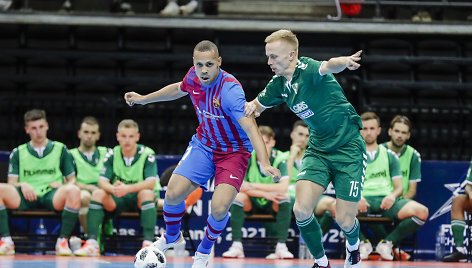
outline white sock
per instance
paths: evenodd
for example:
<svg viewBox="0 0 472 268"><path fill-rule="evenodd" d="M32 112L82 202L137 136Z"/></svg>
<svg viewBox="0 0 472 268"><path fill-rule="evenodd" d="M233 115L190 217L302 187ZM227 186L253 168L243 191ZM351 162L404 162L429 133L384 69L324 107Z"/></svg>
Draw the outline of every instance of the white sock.
<svg viewBox="0 0 472 268"><path fill-rule="evenodd" d="M467 254L466 248L464 247L456 247L456 250L461 253L465 255Z"/></svg>
<svg viewBox="0 0 472 268"><path fill-rule="evenodd" d="M5 242L13 243L13 241L11 237L12 236L4 236L6 237L2 237L1 240Z"/></svg>
<svg viewBox="0 0 472 268"><path fill-rule="evenodd" d="M98 247L98 243L97 240L93 239L88 239L86 242L86 243L96 247Z"/></svg>
<svg viewBox="0 0 472 268"><path fill-rule="evenodd" d="M243 248L242 242L238 241L234 241L232 245L234 247Z"/></svg>
<svg viewBox="0 0 472 268"><path fill-rule="evenodd" d="M324 255L324 256L318 259L315 259L316 263L321 266L328 266L328 259L326 255Z"/></svg>
<svg viewBox="0 0 472 268"><path fill-rule="evenodd" d="M347 239L346 241L346 246L348 250L348 251L352 252L353 250L357 250L359 247L360 242L358 239L356 243L357 244L351 245L347 242Z"/></svg>

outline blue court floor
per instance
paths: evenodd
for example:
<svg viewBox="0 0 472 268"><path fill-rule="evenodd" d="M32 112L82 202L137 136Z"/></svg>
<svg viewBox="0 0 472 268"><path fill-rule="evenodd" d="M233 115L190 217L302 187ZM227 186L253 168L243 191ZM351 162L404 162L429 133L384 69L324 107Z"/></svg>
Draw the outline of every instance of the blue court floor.
<svg viewBox="0 0 472 268"><path fill-rule="evenodd" d="M104 257L90 258L68 257L45 256L25 255L18 255L14 256L0 256L0 268L21 268L25 267L32 268L106 268L110 267L117 268L133 268L133 256ZM268 260L257 258L233 259L214 258L210 261L209 268L305 268L313 266L313 260ZM433 268L456 267L460 268L465 267L472 268L472 263L452 263L430 262L397 262L375 261L365 261L361 264L363 268L392 268L396 267L413 268ZM192 258L188 257L183 257L179 258L168 258L168 262L166 268L191 268L192 264ZM332 268L342 268L344 264L344 260L330 260Z"/></svg>

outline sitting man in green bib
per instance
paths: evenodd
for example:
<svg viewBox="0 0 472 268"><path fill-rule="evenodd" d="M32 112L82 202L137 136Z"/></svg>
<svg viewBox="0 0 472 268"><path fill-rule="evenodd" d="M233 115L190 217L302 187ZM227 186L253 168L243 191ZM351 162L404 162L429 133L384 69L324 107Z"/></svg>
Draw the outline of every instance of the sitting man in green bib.
<svg viewBox="0 0 472 268"><path fill-rule="evenodd" d="M254 150L250 159L244 182L230 209L231 215L230 220L233 245L222 256L226 258L244 258L243 246L241 242L242 236L242 229L244 222L244 217L245 213L275 214L276 226L275 230L278 241L275 252L267 256L268 258L287 259L294 259L293 253L289 252L285 242L288 236L288 230L290 226L291 213L290 200L287 192L289 181L286 168L286 155L281 151L274 148L275 144L275 133L271 127L261 125L259 128L269 156L271 165L281 171L282 177L278 183L274 183L272 177L263 175L260 168L259 159Z"/></svg>
<svg viewBox="0 0 472 268"><path fill-rule="evenodd" d="M154 192L156 181L158 178L156 160L154 151L150 148L138 143L140 136L138 125L134 120L126 119L119 123L116 135L119 145L114 147L112 152L108 153L104 160L104 165L100 175L98 183L99 189L95 190L92 195L87 216L88 238L85 244L73 254L77 256L99 256L100 252L97 240L99 232L99 228L102 223L105 216L105 211L114 215L118 215L122 212L127 211L140 211L140 216L144 239L142 246L150 246L154 238L154 234L157 218L157 214L154 201L155 197Z"/></svg>
<svg viewBox="0 0 472 268"><path fill-rule="evenodd" d="M369 214L380 214L383 216L399 222L392 232L377 244L376 250L380 255L383 260L393 260L394 256L393 251L393 246L399 243L402 239L415 232L424 224L428 217L428 208L421 204L410 199L405 199L401 197L403 193L402 178L402 174L400 168L400 162L394 152L384 146L378 146L377 139L381 132L379 116L372 112L366 112L361 115L363 127L361 134L366 142L367 160L367 165L361 201L359 203L359 212L358 216L366 216ZM367 243L365 235L360 234L361 244ZM362 246L360 246L360 254L363 255Z"/></svg>
<svg viewBox="0 0 472 268"><path fill-rule="evenodd" d="M306 122L302 120L296 120L293 126L290 136L292 143L290 149L290 151L286 152L287 162L287 168L288 174L291 174L290 179L290 183L288 187L288 191L291 201L291 207L293 207L295 200L296 179L301 169L302 164L302 160L308 146L309 132ZM328 195L321 195L317 204L316 203L314 214L320 225L322 234L326 234L330 229L334 223L335 208L336 204L336 199Z"/></svg>
<svg viewBox="0 0 472 268"><path fill-rule="evenodd" d="M80 189L80 196L81 202L79 214L79 220L85 234L87 234L87 214L91 198L92 192L98 189L98 180L105 156L109 152L109 148L101 146L95 146L100 137L99 124L96 118L89 115L82 120L78 134L80 141L79 147L71 149L70 152L74 159L76 165L77 183Z"/></svg>
<svg viewBox="0 0 472 268"><path fill-rule="evenodd" d="M28 210L41 208L62 213L61 226L55 249L57 255L72 255L68 244L68 240L76 224L80 205L80 190L75 184L76 179L73 160L65 145L57 141L52 141L47 138L47 132L49 127L44 110L34 109L24 113L25 132L30 136L30 141L15 148L10 155L8 177L8 184L0 184L0 255L13 255L15 251L13 242L10 234L6 209L17 210Z"/></svg>

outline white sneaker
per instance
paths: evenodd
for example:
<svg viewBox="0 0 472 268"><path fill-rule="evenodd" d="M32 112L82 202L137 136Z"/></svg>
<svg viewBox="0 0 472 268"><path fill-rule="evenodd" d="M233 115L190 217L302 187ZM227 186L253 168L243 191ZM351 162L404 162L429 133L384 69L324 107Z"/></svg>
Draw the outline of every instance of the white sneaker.
<svg viewBox="0 0 472 268"><path fill-rule="evenodd" d="M359 249L351 251L348 250L346 246L346 258L344 267L347 268L359 268L361 267L361 263L362 261L360 256Z"/></svg>
<svg viewBox="0 0 472 268"><path fill-rule="evenodd" d="M85 243L81 248L73 252L75 256L89 257L93 257L100 256L100 250L98 244L96 240L88 239Z"/></svg>
<svg viewBox="0 0 472 268"><path fill-rule="evenodd" d="M192 267L193 268L206 268L208 265L209 260L211 255L198 252L196 252L194 258L193 256L194 261Z"/></svg>
<svg viewBox="0 0 472 268"><path fill-rule="evenodd" d="M393 245L391 241L388 241L382 240L377 244L376 249L376 250L380 255L383 260L393 260L394 257L393 252Z"/></svg>
<svg viewBox="0 0 472 268"><path fill-rule="evenodd" d="M168 2L168 3L164 9L160 11L160 14L166 16L175 16L179 15L179 7L175 0L170 2Z"/></svg>
<svg viewBox="0 0 472 268"><path fill-rule="evenodd" d="M143 240L142 244L142 248L152 246L153 242L149 240Z"/></svg>
<svg viewBox="0 0 472 268"><path fill-rule="evenodd" d="M362 260L364 260L368 259L368 256L372 253L373 249L372 245L369 240L365 240L367 241L361 241L359 246L359 250L360 254Z"/></svg>
<svg viewBox="0 0 472 268"><path fill-rule="evenodd" d="M266 259L273 260L277 259L277 257L276 253L271 253L264 258Z"/></svg>
<svg viewBox="0 0 472 268"><path fill-rule="evenodd" d="M15 253L15 249L13 241L12 242L11 237L5 238L7 237L2 237L0 241L0 256L3 255L14 255Z"/></svg>
<svg viewBox="0 0 472 268"><path fill-rule="evenodd" d="M58 238L55 247L56 255L61 256L71 256L72 254L72 252L69 247L68 240L67 238Z"/></svg>
<svg viewBox="0 0 472 268"><path fill-rule="evenodd" d="M245 257L243 249L243 247L233 243L231 247L227 251L222 254L222 257L227 258L243 258Z"/></svg>
<svg viewBox="0 0 472 268"><path fill-rule="evenodd" d="M181 243L185 243L185 238L184 240L183 236L181 232L179 238L175 241L171 243L167 243L166 239L164 234L162 234L160 238L155 241L152 245L154 247L158 249L164 253L167 249L172 248L177 245Z"/></svg>
<svg viewBox="0 0 472 268"><path fill-rule="evenodd" d="M294 256L288 249L285 243L277 243L275 254L276 254L277 259L293 259L294 257Z"/></svg>
<svg viewBox="0 0 472 268"><path fill-rule="evenodd" d="M193 13L197 8L198 6L198 2L194 0L192 0L187 4L179 7L180 12L184 15L189 15Z"/></svg>

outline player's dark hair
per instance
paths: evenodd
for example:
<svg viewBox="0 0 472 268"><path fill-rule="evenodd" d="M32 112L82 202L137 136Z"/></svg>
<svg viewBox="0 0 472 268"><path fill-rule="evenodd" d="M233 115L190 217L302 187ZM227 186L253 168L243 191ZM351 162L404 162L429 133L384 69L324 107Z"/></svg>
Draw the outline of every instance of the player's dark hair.
<svg viewBox="0 0 472 268"><path fill-rule="evenodd" d="M373 119L377 120L379 128L380 126L380 119L378 115L376 113L372 112L363 112L365 113L361 114L361 120L364 121L370 120Z"/></svg>
<svg viewBox="0 0 472 268"><path fill-rule="evenodd" d="M212 42L208 40L204 40L200 42L195 46L194 51L203 52L211 51L215 52L216 56L219 57L219 51L217 45Z"/></svg>
<svg viewBox="0 0 472 268"><path fill-rule="evenodd" d="M98 125L99 127L99 123L98 121L95 117L91 116L86 116L87 117L84 117L81 123L85 123L89 125Z"/></svg>
<svg viewBox="0 0 472 268"><path fill-rule="evenodd" d="M46 114L47 113L43 110L39 109L34 109L27 111L24 115L24 122L26 126L29 121L35 121L41 119L45 119L43 120L47 121Z"/></svg>
<svg viewBox="0 0 472 268"><path fill-rule="evenodd" d="M271 127L263 125L261 125L260 124L259 129L261 133L261 135L270 136L268 137L275 138L275 133L273 129Z"/></svg>
<svg viewBox="0 0 472 268"><path fill-rule="evenodd" d="M305 121L301 120L298 120L294 122L292 129L293 132L298 126L307 127L307 125Z"/></svg>
<svg viewBox="0 0 472 268"><path fill-rule="evenodd" d="M412 126L411 123L411 122L407 116L401 115L396 115L392 120L390 123L390 127L392 130L396 122L397 123L402 123L408 126L408 131L410 131Z"/></svg>

